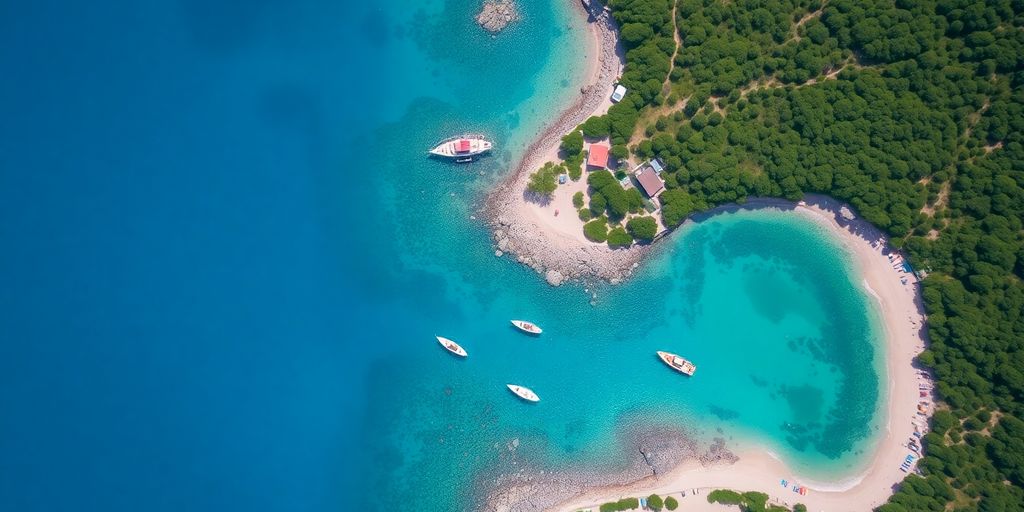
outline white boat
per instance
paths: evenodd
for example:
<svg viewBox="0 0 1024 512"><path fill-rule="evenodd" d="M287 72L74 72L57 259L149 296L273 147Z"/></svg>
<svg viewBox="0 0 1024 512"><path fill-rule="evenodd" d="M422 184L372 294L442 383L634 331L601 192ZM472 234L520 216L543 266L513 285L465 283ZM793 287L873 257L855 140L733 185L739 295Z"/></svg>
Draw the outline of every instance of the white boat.
<svg viewBox="0 0 1024 512"><path fill-rule="evenodd" d="M530 389L523 386L516 385L512 384L508 384L507 387L514 393L521 398L528 401L533 402L537 402L540 400L537 394Z"/></svg>
<svg viewBox="0 0 1024 512"><path fill-rule="evenodd" d="M468 354L459 344L447 338L439 336L436 336L437 341L447 350L452 353L458 356L462 357L466 357Z"/></svg>
<svg viewBox="0 0 1024 512"><path fill-rule="evenodd" d="M511 320L512 325L513 325L522 331L530 334L539 335L544 331L538 326L530 322L519 320Z"/></svg>
<svg viewBox="0 0 1024 512"><path fill-rule="evenodd" d="M459 162L463 162L470 161L474 157L490 151L493 144L482 136L476 135L463 135L446 139L436 145L433 149L429 150L429 154L440 157L454 159Z"/></svg>
<svg viewBox="0 0 1024 512"><path fill-rule="evenodd" d="M689 361L675 354L662 351L657 351L658 357L667 365L675 370L690 376L692 376L696 370L696 366Z"/></svg>

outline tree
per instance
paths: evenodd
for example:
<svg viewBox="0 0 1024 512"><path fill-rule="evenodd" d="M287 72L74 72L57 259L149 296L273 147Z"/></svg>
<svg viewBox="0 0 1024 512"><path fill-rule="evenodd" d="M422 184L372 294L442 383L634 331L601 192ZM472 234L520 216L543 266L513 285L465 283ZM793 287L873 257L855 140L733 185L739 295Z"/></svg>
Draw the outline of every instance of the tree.
<svg viewBox="0 0 1024 512"><path fill-rule="evenodd" d="M579 154L583 151L584 141L581 131L576 130L562 137L561 145L561 149L565 152L567 156L574 156Z"/></svg>
<svg viewBox="0 0 1024 512"><path fill-rule="evenodd" d="M654 218L646 216L631 218L627 223L627 229L632 236L637 240L643 243L648 243L654 240L657 230L657 224Z"/></svg>
<svg viewBox="0 0 1024 512"><path fill-rule="evenodd" d="M537 171L531 174L527 187L529 191L543 197L550 198L557 187L557 177L564 168L552 162L548 162Z"/></svg>
<svg viewBox="0 0 1024 512"><path fill-rule="evenodd" d="M608 118L605 116L592 116L585 121L580 127L584 135L589 138L599 138L608 137L610 128Z"/></svg>
<svg viewBox="0 0 1024 512"><path fill-rule="evenodd" d="M678 226L691 213L696 210L698 206L689 193L682 189L673 189L662 192L659 198L662 204L662 218L663 222L666 226L673 227Z"/></svg>
<svg viewBox="0 0 1024 512"><path fill-rule="evenodd" d="M665 498L664 503L665 508L670 511L673 511L677 509L679 504L677 500L673 496L669 496Z"/></svg>
<svg viewBox="0 0 1024 512"><path fill-rule="evenodd" d="M661 497L656 494L651 494L647 499L647 503L650 508L654 510L659 510L663 507L664 503Z"/></svg>
<svg viewBox="0 0 1024 512"><path fill-rule="evenodd" d="M629 23L622 26L620 32L620 36L625 44L630 47L635 46L654 35L652 28L648 25L640 23Z"/></svg>
<svg viewBox="0 0 1024 512"><path fill-rule="evenodd" d="M743 496L739 493L729 490L713 490L708 494L707 499L709 503L719 503L727 505L737 505L744 503Z"/></svg>
<svg viewBox="0 0 1024 512"><path fill-rule="evenodd" d="M599 217L584 224L584 233L587 238L593 242L602 243L606 241L608 236L607 221L605 217Z"/></svg>
<svg viewBox="0 0 1024 512"><path fill-rule="evenodd" d="M590 210L594 215L602 215L607 208L607 201L604 195L599 192L596 192L591 195L589 204Z"/></svg>
<svg viewBox="0 0 1024 512"><path fill-rule="evenodd" d="M633 243L633 239L622 226L617 226L607 233L607 241L609 246L613 248L622 248L631 246Z"/></svg>
<svg viewBox="0 0 1024 512"><path fill-rule="evenodd" d="M582 191L578 191L573 195L572 202L574 207L578 209L582 208L584 205L584 195Z"/></svg>

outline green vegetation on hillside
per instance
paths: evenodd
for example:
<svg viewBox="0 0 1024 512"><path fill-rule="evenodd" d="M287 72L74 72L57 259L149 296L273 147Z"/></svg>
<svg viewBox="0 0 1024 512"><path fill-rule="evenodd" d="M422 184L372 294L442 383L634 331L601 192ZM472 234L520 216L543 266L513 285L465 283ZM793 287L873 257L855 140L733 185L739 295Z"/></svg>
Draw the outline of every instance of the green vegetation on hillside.
<svg viewBox="0 0 1024 512"><path fill-rule="evenodd" d="M753 196L776 196L798 201L805 193L823 193L850 203L860 215L890 234L893 245L904 247L914 267L930 271L922 286L931 345L919 360L934 370L945 412L936 413L919 468L924 476L910 476L882 511L893 512L928 510L1020 510L1024 501L1024 285L1024 29L1024 3L1019 0L962 1L955 0L609 0L628 54L622 82L631 92L607 114L580 125L585 136L609 136L613 145L627 144L637 158L659 157L665 164L666 191L659 197L665 226L678 226L690 213ZM676 51L675 36L683 43Z"/></svg>

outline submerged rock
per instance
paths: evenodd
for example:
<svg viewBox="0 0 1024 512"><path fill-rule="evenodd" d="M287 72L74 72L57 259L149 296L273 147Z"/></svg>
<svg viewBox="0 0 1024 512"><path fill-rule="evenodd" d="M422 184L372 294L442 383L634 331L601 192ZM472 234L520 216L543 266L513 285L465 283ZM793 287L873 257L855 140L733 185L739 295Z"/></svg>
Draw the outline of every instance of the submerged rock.
<svg viewBox="0 0 1024 512"><path fill-rule="evenodd" d="M476 16L476 20L479 25L486 30L493 33L499 32L503 29L510 23L520 19L517 7L513 0L486 0L483 4L481 12Z"/></svg>

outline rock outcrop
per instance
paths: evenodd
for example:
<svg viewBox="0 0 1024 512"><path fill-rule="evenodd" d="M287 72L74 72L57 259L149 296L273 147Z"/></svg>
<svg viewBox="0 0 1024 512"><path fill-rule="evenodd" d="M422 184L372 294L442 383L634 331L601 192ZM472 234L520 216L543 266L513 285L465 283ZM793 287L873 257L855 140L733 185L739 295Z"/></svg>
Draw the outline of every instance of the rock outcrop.
<svg viewBox="0 0 1024 512"><path fill-rule="evenodd" d="M518 9L514 0L486 0L483 4L481 12L476 17L477 22L481 27L490 32L496 33L507 27L507 25L520 19Z"/></svg>
<svg viewBox="0 0 1024 512"><path fill-rule="evenodd" d="M480 509L490 512L537 512L553 508L569 499L599 488L626 486L639 483L656 481L684 461L697 460L705 467L734 464L739 459L726 448L724 439L716 438L711 445L703 444L681 429L669 426L646 426L624 432L622 465L618 471L608 472L596 470L584 466L576 470L549 472L532 469L528 461L513 453L503 453L500 461L505 470L498 469L496 474L484 475L477 483L479 492L486 497Z"/></svg>

